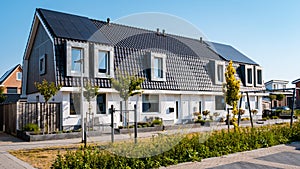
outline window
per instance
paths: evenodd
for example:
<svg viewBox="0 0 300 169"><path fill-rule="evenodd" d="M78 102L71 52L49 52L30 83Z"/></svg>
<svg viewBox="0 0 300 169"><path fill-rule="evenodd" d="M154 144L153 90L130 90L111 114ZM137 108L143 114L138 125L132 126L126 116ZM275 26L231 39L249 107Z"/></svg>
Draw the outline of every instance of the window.
<svg viewBox="0 0 300 169"><path fill-rule="evenodd" d="M248 84L252 84L252 69L251 68L247 68L247 82Z"/></svg>
<svg viewBox="0 0 300 169"><path fill-rule="evenodd" d="M219 83L223 83L224 79L224 66L223 65L219 65L218 63L217 68L217 80Z"/></svg>
<svg viewBox="0 0 300 169"><path fill-rule="evenodd" d="M88 45L87 43L83 43L67 41L67 54L66 58L67 64L67 76L75 76L79 77L82 75L86 77L87 75L88 77L89 69L88 64L86 64L89 60L88 49ZM80 67L83 67L83 70L81 70L82 68Z"/></svg>
<svg viewBox="0 0 300 169"><path fill-rule="evenodd" d="M17 80L22 80L22 72L17 72L16 77Z"/></svg>
<svg viewBox="0 0 300 169"><path fill-rule="evenodd" d="M72 55L71 64L71 71L73 72L80 73L81 71L81 64L82 60L80 59L84 58L82 56L82 49L78 48L72 48L72 52L71 57Z"/></svg>
<svg viewBox="0 0 300 169"><path fill-rule="evenodd" d="M259 99L257 95L255 98L255 109L259 109Z"/></svg>
<svg viewBox="0 0 300 169"><path fill-rule="evenodd" d="M163 59L158 57L154 57L154 77L157 78L163 78L163 63L162 65Z"/></svg>
<svg viewBox="0 0 300 169"><path fill-rule="evenodd" d="M100 94L98 95L97 96L97 114L106 114L106 94Z"/></svg>
<svg viewBox="0 0 300 169"><path fill-rule="evenodd" d="M145 66L151 66L151 81L166 81L166 55L161 53L157 53L149 52L148 55L147 65Z"/></svg>
<svg viewBox="0 0 300 169"><path fill-rule="evenodd" d="M7 87L7 93L10 94L17 94L18 92L18 91L17 87Z"/></svg>
<svg viewBox="0 0 300 169"><path fill-rule="evenodd" d="M80 115L80 103L81 99L80 97L80 93L70 93L70 115Z"/></svg>
<svg viewBox="0 0 300 169"><path fill-rule="evenodd" d="M99 51L98 54L98 72L101 73L107 73L108 71L108 59L109 55L108 52L104 51Z"/></svg>
<svg viewBox="0 0 300 169"><path fill-rule="evenodd" d="M46 73L46 54L45 54L39 57L39 74L42 75Z"/></svg>
<svg viewBox="0 0 300 169"><path fill-rule="evenodd" d="M201 114L202 110L202 103L203 102L199 101L199 111Z"/></svg>
<svg viewBox="0 0 300 169"><path fill-rule="evenodd" d="M245 102L245 110L248 110L249 108L248 102Z"/></svg>
<svg viewBox="0 0 300 169"><path fill-rule="evenodd" d="M216 110L225 110L226 104L225 103L224 96L215 96L215 104Z"/></svg>
<svg viewBox="0 0 300 169"><path fill-rule="evenodd" d="M257 83L260 85L262 85L262 70L257 70Z"/></svg>
<svg viewBox="0 0 300 169"><path fill-rule="evenodd" d="M97 44L98 45L94 45L94 55L93 59L94 65L94 76L100 78L109 78L114 77L114 48L110 46L101 45Z"/></svg>
<svg viewBox="0 0 300 169"><path fill-rule="evenodd" d="M142 95L142 111L145 112L159 112L159 97L158 95L154 95L144 94L146 95Z"/></svg>
<svg viewBox="0 0 300 169"><path fill-rule="evenodd" d="M286 85L283 85L283 89L286 89Z"/></svg>

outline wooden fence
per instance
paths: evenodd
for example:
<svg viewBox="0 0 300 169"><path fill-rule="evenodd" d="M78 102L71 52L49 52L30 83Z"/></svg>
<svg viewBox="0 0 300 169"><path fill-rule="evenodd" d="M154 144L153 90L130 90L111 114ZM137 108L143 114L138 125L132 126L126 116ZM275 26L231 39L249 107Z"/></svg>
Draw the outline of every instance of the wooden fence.
<svg viewBox="0 0 300 169"><path fill-rule="evenodd" d="M10 133L16 133L17 130L21 130L25 125L30 123L37 124L41 130L43 132L47 133L51 133L55 131L61 130L61 103L47 103L49 104L41 103L16 102L18 103L4 104L0 106L0 117L3 117L2 125L0 124L5 132Z"/></svg>

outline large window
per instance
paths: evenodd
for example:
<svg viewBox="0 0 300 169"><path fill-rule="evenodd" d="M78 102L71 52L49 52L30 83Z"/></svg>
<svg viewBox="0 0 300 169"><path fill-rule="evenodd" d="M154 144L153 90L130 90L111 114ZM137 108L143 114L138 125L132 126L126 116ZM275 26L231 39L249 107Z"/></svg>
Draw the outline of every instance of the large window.
<svg viewBox="0 0 300 169"><path fill-rule="evenodd" d="M108 68L109 64L108 65L109 57L109 53L106 51L99 51L98 54L98 73L106 73L108 72Z"/></svg>
<svg viewBox="0 0 300 169"><path fill-rule="evenodd" d="M225 110L226 104L225 103L224 96L215 96L215 106L216 110Z"/></svg>
<svg viewBox="0 0 300 169"><path fill-rule="evenodd" d="M163 58L155 57L154 58L154 77L157 78L163 78Z"/></svg>
<svg viewBox="0 0 300 169"><path fill-rule="evenodd" d="M247 68L247 82L248 84L252 84L252 69L251 68Z"/></svg>
<svg viewBox="0 0 300 169"><path fill-rule="evenodd" d="M217 65L217 80L219 83L223 83L224 79L224 65Z"/></svg>
<svg viewBox="0 0 300 169"><path fill-rule="evenodd" d="M146 94L142 95L142 111L145 112L159 112L159 96L157 95L153 95Z"/></svg>
<svg viewBox="0 0 300 169"><path fill-rule="evenodd" d="M104 94L101 94L97 95L97 114L106 114L106 95Z"/></svg>
<svg viewBox="0 0 300 169"><path fill-rule="evenodd" d="M7 93L10 94L17 94L18 92L18 88L16 87L7 87Z"/></svg>
<svg viewBox="0 0 300 169"><path fill-rule="evenodd" d="M80 115L80 101L81 101L80 97L80 93L70 93L70 115Z"/></svg>
<svg viewBox="0 0 300 169"><path fill-rule="evenodd" d="M82 63L81 59L83 58L83 49L79 48L72 48L72 52L71 57L72 55L71 64L71 71L74 72L81 72L81 61Z"/></svg>

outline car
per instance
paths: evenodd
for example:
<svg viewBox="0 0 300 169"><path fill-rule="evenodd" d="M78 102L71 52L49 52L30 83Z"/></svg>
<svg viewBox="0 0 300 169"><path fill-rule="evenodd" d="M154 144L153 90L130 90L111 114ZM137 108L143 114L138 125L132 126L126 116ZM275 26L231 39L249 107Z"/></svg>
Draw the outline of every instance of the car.
<svg viewBox="0 0 300 169"><path fill-rule="evenodd" d="M278 107L274 107L273 106L272 111L285 110L289 110L291 109L287 106L282 106Z"/></svg>

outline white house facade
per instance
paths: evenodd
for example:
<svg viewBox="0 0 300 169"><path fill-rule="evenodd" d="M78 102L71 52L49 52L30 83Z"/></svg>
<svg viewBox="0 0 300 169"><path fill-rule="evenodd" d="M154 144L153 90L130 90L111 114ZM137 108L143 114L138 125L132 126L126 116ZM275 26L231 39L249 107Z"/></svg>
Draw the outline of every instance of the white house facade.
<svg viewBox="0 0 300 169"><path fill-rule="evenodd" d="M220 114L218 118L226 116L226 110L229 106L225 104L222 89L222 85L225 81L224 73L229 61L232 60L237 70L236 76L241 80L241 91L252 91L263 90L262 69L259 65L232 47L227 45L183 37L121 25L113 23L94 20L84 17L37 8L26 48L23 63L23 76L22 97L27 98L27 102L34 102L43 101L43 97L39 94L35 87L33 82L40 82L44 79L54 82L62 87L56 96L52 97L51 102L59 102L62 106L62 126L66 129L81 126L81 113L79 107L79 98L81 78L85 86L88 82L99 87L100 94L92 100L90 111L88 102L84 101L84 112L91 112L100 124L109 124L111 119L109 108L113 105L116 110L121 110L119 93L111 87L110 78L116 77L116 72L145 78L142 86L142 94L130 97L128 104L129 110L133 110L136 104L138 115L138 121L144 121L151 117L160 117L166 125L180 124L192 121L195 112L210 111L211 115L216 112ZM262 94L256 93L249 93L251 109L256 109L261 116L262 108ZM116 111L114 115L114 126L124 125L120 112ZM242 108L247 109L247 100L244 94L242 100ZM129 122L133 122L133 111L129 115ZM249 115L246 110L245 116Z"/></svg>

